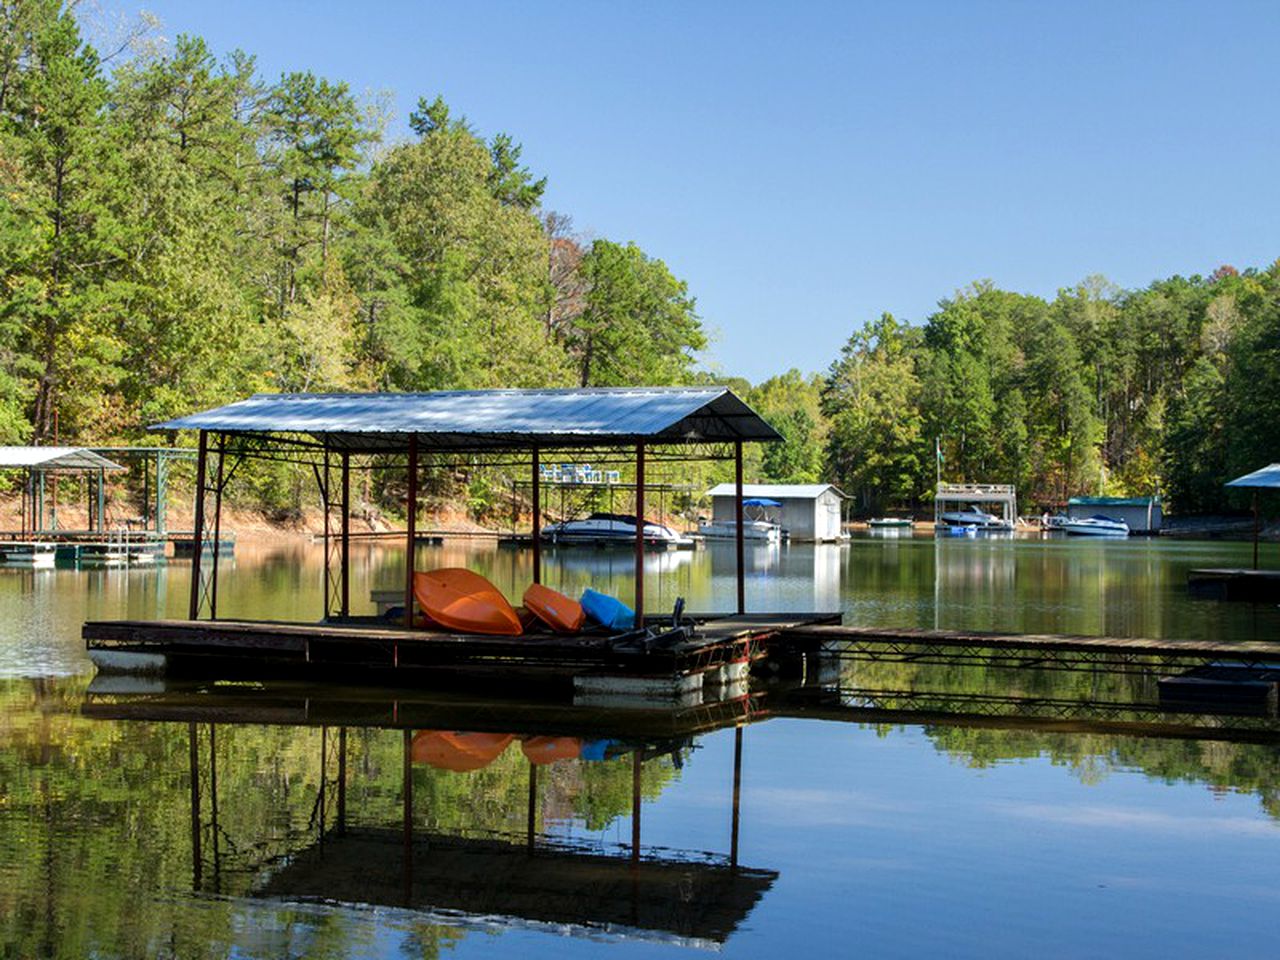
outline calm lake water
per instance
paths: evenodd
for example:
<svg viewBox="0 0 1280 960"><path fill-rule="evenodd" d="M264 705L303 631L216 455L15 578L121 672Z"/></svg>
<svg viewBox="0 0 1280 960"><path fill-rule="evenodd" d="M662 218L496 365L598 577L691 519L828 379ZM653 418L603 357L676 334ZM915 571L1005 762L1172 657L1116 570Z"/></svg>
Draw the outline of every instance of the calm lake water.
<svg viewBox="0 0 1280 960"><path fill-rule="evenodd" d="M231 685L171 690L146 703L92 685L78 630L83 619L185 615L190 566L176 561L149 571L0 571L0 957L663 956L718 949L729 956L1273 956L1280 929L1280 755L1275 747L1220 739L1168 739L993 724L872 725L816 719L764 688L746 704L757 712L741 727L727 714L638 723L612 711L581 720L548 707L443 695ZM1280 610L1188 600L1184 575L1190 567L1248 565L1248 544L902 537L749 551L748 608L845 611L849 623L1189 638L1278 638ZM322 552L312 545L242 546L221 569L220 613L268 618L319 617ZM842 688L1002 693L1020 685L1054 696L1076 696L1083 681L1073 674L1006 676L992 670L860 664L844 668ZM734 604L733 551L727 548L650 556L646 588L652 610L685 596L691 611L729 610ZM627 551L550 550L546 581L574 594L587 585L629 597L633 562ZM517 596L531 577L528 552L453 542L420 552L419 566L469 565ZM370 611L369 589L402 583L403 553L392 546L360 546L351 593ZM1114 700L1143 694L1142 681L1092 677L1090 695ZM631 866L636 795L640 798L640 866ZM1280 565L1270 544L1262 562Z"/></svg>

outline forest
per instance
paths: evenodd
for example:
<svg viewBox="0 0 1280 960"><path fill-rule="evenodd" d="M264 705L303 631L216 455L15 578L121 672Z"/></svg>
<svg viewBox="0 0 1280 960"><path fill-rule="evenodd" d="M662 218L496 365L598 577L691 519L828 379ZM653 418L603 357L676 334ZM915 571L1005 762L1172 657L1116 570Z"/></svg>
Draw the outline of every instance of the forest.
<svg viewBox="0 0 1280 960"><path fill-rule="evenodd" d="M626 239L577 234L570 215L543 206L547 178L525 166L515 135L480 131L438 95L421 96L408 118L408 136L396 136L385 98L357 96L344 81L301 71L265 79L248 52L215 52L197 36L159 43L140 30L101 50L87 41L73 6L54 0L0 0L0 443L132 443L147 439L146 424L259 392L726 383L744 395L787 439L752 454L751 480L836 482L854 497L858 513L920 507L940 472L945 480L1017 483L1025 503L1050 505L1077 493L1161 494L1180 512L1229 508L1221 482L1276 459L1280 443L1280 265L1157 280L1141 290L1122 290L1095 276L1046 299L977 282L940 300L936 312L914 324L886 314L857 326L825 372L788 371L753 385L707 365L708 338L692 290L655 254ZM254 495L271 504L298 498L299 484L268 473L254 485Z"/></svg>

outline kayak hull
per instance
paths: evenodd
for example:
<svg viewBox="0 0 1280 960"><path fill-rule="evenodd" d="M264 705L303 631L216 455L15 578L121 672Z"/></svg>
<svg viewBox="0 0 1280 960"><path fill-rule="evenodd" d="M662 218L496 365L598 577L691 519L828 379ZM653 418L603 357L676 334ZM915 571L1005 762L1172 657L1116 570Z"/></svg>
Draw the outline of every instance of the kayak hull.
<svg viewBox="0 0 1280 960"><path fill-rule="evenodd" d="M550 588L535 583L530 585L523 595L523 605L542 622L555 631L561 633L578 633L586 622L586 615L580 603Z"/></svg>
<svg viewBox="0 0 1280 960"><path fill-rule="evenodd" d="M483 576L462 568L444 568L437 570L415 573L413 578L415 598L429 620L444 627L462 632L488 635L519 636L524 630L514 609L498 589Z"/></svg>

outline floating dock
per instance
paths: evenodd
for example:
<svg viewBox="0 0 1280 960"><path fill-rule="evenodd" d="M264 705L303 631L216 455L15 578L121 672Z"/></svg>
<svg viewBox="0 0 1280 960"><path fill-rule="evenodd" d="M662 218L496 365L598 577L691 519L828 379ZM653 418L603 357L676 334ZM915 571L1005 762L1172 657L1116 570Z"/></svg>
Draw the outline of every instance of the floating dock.
<svg viewBox="0 0 1280 960"><path fill-rule="evenodd" d="M1219 569L1206 568L1189 570L1187 585L1192 598L1225 601L1239 601L1263 603L1280 603L1280 570L1236 569L1225 568Z"/></svg>
<svg viewBox="0 0 1280 960"><path fill-rule="evenodd" d="M509 638L409 629L368 618L323 623L263 622L228 620L89 621L81 629L91 658L102 672L134 672L202 678L348 679L358 673L384 682L416 685L471 680L491 689L513 687L535 695L617 696L660 699L698 694L705 685L727 685L744 679L751 663L768 658L768 644L784 630L808 624L839 622L840 614L751 614L692 617L697 626L693 638L669 647L647 649L620 643L612 635L590 633L566 636L548 633ZM649 625L661 625L661 618L648 618Z"/></svg>

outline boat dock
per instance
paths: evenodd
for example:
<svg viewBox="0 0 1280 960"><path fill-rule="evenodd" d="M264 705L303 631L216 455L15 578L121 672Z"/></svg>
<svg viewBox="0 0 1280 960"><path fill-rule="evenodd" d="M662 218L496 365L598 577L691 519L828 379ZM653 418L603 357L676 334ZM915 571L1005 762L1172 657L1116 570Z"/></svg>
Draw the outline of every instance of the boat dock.
<svg viewBox="0 0 1280 960"><path fill-rule="evenodd" d="M1205 568L1189 570L1187 584L1190 595L1194 598L1224 601L1240 601L1260 603L1280 603L1280 570L1239 569L1223 568Z"/></svg>
<svg viewBox="0 0 1280 960"><path fill-rule="evenodd" d="M611 696L669 699L698 693L705 686L721 686L745 679L750 663L768 658L768 644L783 631L807 624L839 622L839 614L751 614L691 617L697 625L693 638L668 647L645 648L599 632L565 636L547 633L512 637L460 634L407 628L371 618L351 618L339 623L163 620L89 621L81 629L91 658L102 672L138 672L174 676L234 678L347 679L357 674L384 682L416 685L470 680L487 688L516 688L533 695Z"/></svg>

